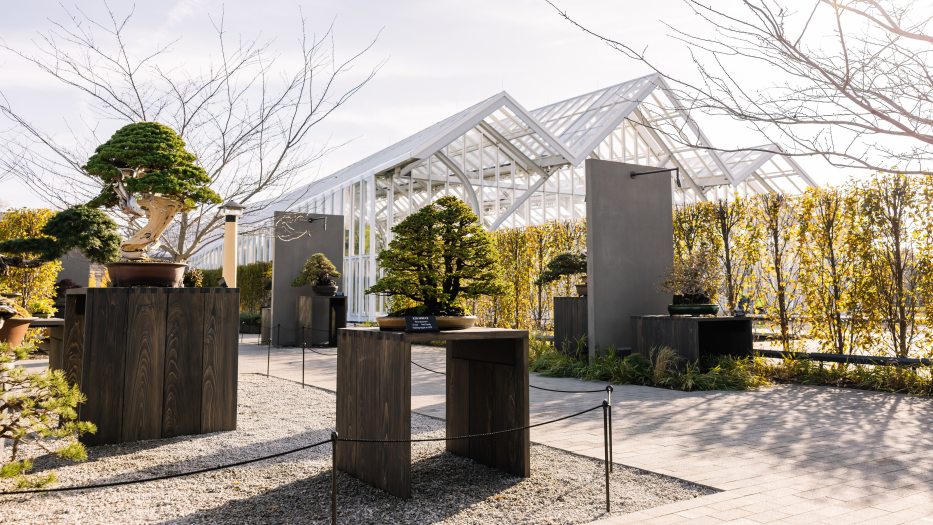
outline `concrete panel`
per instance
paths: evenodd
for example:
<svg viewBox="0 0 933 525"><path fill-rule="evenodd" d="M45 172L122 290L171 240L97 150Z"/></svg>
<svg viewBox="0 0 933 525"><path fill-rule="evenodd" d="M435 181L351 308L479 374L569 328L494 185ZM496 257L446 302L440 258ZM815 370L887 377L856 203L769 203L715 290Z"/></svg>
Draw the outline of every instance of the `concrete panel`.
<svg viewBox="0 0 933 525"><path fill-rule="evenodd" d="M78 285L82 287L87 287L89 282L89 277L91 270L91 261L79 251L75 249L68 252L61 259L63 267L56 278L56 282L66 279L70 279Z"/></svg>
<svg viewBox="0 0 933 525"><path fill-rule="evenodd" d="M672 201L670 175L663 173L631 177L632 172L652 171L655 167L589 159L585 162L587 233L588 321L588 337L590 357L603 353L611 346L629 349L632 345L631 315L664 314L671 298L660 290L660 284L667 274L673 260Z"/></svg>
<svg viewBox="0 0 933 525"><path fill-rule="evenodd" d="M300 271L308 257L314 253L320 252L326 255L338 269L342 271L344 254L344 224L342 215L327 215L312 213L276 212L274 216L275 232L273 251L271 334L273 346L288 346L300 344L300 330L297 313L298 296L312 295L311 286L292 287L291 284ZM309 216L316 217L326 217L326 222L318 219L312 223L307 220ZM338 281L339 291L344 291L342 276Z"/></svg>

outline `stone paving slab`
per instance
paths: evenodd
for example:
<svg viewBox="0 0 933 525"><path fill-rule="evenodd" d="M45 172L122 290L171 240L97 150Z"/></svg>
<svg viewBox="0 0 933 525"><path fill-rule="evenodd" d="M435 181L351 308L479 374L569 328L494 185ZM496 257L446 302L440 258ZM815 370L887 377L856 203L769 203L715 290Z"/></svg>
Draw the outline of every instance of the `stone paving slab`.
<svg viewBox="0 0 933 525"><path fill-rule="evenodd" d="M722 489L721 493L629 514L619 508L598 523L826 523L933 524L933 399L846 389L789 385L772 387L753 392L681 392L642 386L616 386L613 398L614 461ZM602 419L598 412L591 418L582 417L531 430L531 440L600 459L603 455ZM531 422L547 420L601 403L605 394L563 394L531 390ZM431 416L444 417L444 376L412 367L412 410ZM334 391L335 348L306 352L305 382ZM301 381L301 348L272 348L271 374ZM240 346L240 373L266 373L266 347L248 342ZM531 384L565 390L601 388L602 383L532 375ZM420 346L413 348L413 361L435 370L444 371L444 349Z"/></svg>

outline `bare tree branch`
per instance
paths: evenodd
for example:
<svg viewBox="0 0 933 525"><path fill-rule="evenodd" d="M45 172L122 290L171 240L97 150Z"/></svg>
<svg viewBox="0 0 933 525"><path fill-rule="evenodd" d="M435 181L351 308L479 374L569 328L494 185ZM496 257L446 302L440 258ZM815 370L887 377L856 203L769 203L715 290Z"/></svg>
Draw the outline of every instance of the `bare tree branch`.
<svg viewBox="0 0 933 525"><path fill-rule="evenodd" d="M927 28L933 15L930 4L900 0L819 0L800 13L791 10L789 0L741 0L736 10L697 0L682 0L694 16L689 27L709 30L670 27L671 37L685 44L697 74L673 75L644 50L592 30L560 8L551 0L546 0L564 19L631 59L642 62L667 81L674 96L686 103L685 108L746 123L793 156L821 156L835 166L864 168L887 173L933 174L933 39ZM740 73L751 66L762 66L771 82L757 88L748 84L748 76ZM684 145L704 147L698 140ZM669 129L661 131L670 136L677 135Z"/></svg>
<svg viewBox="0 0 933 525"><path fill-rule="evenodd" d="M373 78L382 63L359 72L354 70L368 55L379 35L360 50L342 59L336 53L332 23L320 37L312 33L304 16L300 16L300 60L297 66L280 67L271 43L230 34L225 25L223 12L208 19L216 35L217 49L206 69L194 73L171 60L175 41L142 52L137 49L145 43L133 37L133 12L122 15L105 3L106 15L99 21L78 8L64 11L64 21L53 21L50 30L40 35L33 50L16 49L0 42L0 51L9 52L84 95L99 119L120 125L140 121L159 121L176 129L212 179L211 187L225 199L250 205L249 212L255 215L292 187L305 170L333 148L312 142L314 129L348 101ZM77 146L68 148L34 125L26 113L16 109L0 92L0 116L11 123L10 140L0 144L0 174L14 174L39 195L58 207L84 202L96 194L100 187L81 167L100 140L93 129L73 135ZM161 239L161 250L176 261L187 261L206 243L219 236L219 205L204 205L183 213ZM129 217L123 217L123 224L132 225Z"/></svg>

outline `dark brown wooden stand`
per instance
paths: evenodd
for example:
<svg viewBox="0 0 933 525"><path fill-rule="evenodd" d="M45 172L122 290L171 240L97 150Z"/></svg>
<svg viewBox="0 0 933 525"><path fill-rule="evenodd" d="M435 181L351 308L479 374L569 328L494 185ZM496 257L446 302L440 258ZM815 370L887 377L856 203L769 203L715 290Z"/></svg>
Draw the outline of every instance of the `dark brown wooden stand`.
<svg viewBox="0 0 933 525"><path fill-rule="evenodd" d="M528 370L528 331L478 328L434 333L381 332L375 328L349 328L339 330L337 368L337 431L340 438L384 440L403 440L398 443L368 443L340 442L337 447L337 468L369 484L402 498L411 497L411 423L411 343L447 340L447 406L446 431L448 438L522 427L529 425ZM526 429L492 436L447 441L447 450L518 476L530 476L530 432Z"/></svg>
<svg viewBox="0 0 933 525"><path fill-rule="evenodd" d="M554 297L554 348L561 352L575 356L577 355L579 341L587 336L588 326L587 296L581 297Z"/></svg>
<svg viewBox="0 0 933 525"><path fill-rule="evenodd" d="M346 327L347 296L303 296L298 298L298 304L297 317L300 333L304 339L304 343L309 346L334 346L337 342L337 330Z"/></svg>
<svg viewBox="0 0 933 525"><path fill-rule="evenodd" d="M239 300L238 288L92 288L67 291L64 346L61 366L70 382L77 383L88 400L80 406L79 418L97 424L98 432L81 438L89 444L115 443L235 429L237 404L237 352Z"/></svg>
<svg viewBox="0 0 933 525"><path fill-rule="evenodd" d="M738 356L751 356L753 343L751 318L745 317L713 317L652 315L650 316L632 316L633 342L633 351L647 357L653 348L669 347L676 351L681 357L689 361L695 361L704 356L727 354Z"/></svg>

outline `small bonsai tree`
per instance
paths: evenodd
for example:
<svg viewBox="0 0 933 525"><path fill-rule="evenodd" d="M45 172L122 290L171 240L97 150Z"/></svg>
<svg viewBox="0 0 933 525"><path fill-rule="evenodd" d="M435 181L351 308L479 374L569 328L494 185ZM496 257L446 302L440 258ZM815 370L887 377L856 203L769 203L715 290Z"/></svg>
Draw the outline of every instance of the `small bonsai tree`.
<svg viewBox="0 0 933 525"><path fill-rule="evenodd" d="M414 303L412 307L390 313L393 315L464 315L460 300L505 292L497 276L498 255L491 236L478 222L478 218L464 202L452 196L444 196L409 216L393 227L394 237L387 248L379 253L378 262L385 275L366 292L404 298Z"/></svg>
<svg viewBox="0 0 933 525"><path fill-rule="evenodd" d="M333 263L322 253L314 253L305 262L302 270L292 283L292 286L297 287L306 285L319 286L332 286L336 285L336 281L341 275Z"/></svg>
<svg viewBox="0 0 933 525"><path fill-rule="evenodd" d="M535 282L537 285L545 285L556 281L565 276L583 275L580 285L586 283L587 262L586 253L578 254L567 252L558 255L549 261L544 270Z"/></svg>
<svg viewBox="0 0 933 525"><path fill-rule="evenodd" d="M12 365L14 361L25 357L28 349L24 347L13 349L4 344L0 346L0 392L4 392L0 400L0 438L10 441L9 456L0 457L0 478L13 479L18 487L40 486L53 482L55 475L28 476L33 464L29 459L19 459L22 443L30 442L47 452L54 453L64 458L79 461L87 459L86 449L77 439L81 434L97 432L94 424L77 420L77 406L86 399L76 385L70 385L61 370L28 373L24 368Z"/></svg>
<svg viewBox="0 0 933 525"><path fill-rule="evenodd" d="M119 130L106 142L99 146L83 168L87 173L100 179L103 184L102 192L88 204L93 207L105 206L110 207L119 206L124 212L137 217L146 216L148 223L121 245L122 256L129 259L144 259L148 248L157 241L178 212L190 209L200 203L220 203L222 198L207 186L211 181L204 169L196 163L196 157L186 150L184 141L170 127L154 122L140 122L127 125Z"/></svg>
<svg viewBox="0 0 933 525"><path fill-rule="evenodd" d="M704 244L691 252L684 254L675 260L668 277L662 284L661 288L675 296L675 304L705 304L712 301L721 281L721 276L717 258L714 249L708 245Z"/></svg>
<svg viewBox="0 0 933 525"><path fill-rule="evenodd" d="M21 268L34 268L60 258L73 249L77 249L93 262L102 264L115 260L119 253L120 239L115 222L102 211L86 206L76 206L57 213L42 227L41 236L6 240L0 244L0 270L9 266Z"/></svg>

